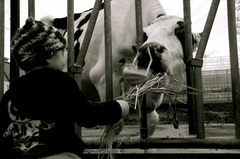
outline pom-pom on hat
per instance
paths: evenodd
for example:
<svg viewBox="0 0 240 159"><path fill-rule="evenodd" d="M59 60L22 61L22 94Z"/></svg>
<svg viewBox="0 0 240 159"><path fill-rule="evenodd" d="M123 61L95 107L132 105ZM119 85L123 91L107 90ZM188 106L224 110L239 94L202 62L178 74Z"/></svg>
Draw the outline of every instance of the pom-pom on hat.
<svg viewBox="0 0 240 159"><path fill-rule="evenodd" d="M46 59L52 56L57 52L66 48L66 41L64 38L55 28L44 23L43 22L34 20L31 16L26 21L24 26L21 28L19 28L15 34L12 39L11 46L11 53L13 56L17 64L21 69L26 71L40 65L46 64Z"/></svg>

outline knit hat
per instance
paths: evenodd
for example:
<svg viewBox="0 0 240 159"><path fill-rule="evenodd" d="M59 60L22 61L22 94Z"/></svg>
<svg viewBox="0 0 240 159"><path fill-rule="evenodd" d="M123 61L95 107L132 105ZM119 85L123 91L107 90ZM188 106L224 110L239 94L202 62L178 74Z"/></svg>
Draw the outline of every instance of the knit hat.
<svg viewBox="0 0 240 159"><path fill-rule="evenodd" d="M33 67L41 65L46 64L46 59L52 56L57 52L66 48L66 41L64 38L55 28L44 23L43 22L34 20L31 16L26 21L24 26L21 28L19 28L15 34L12 39L11 46L11 53L13 56L18 66L23 70L31 70Z"/></svg>

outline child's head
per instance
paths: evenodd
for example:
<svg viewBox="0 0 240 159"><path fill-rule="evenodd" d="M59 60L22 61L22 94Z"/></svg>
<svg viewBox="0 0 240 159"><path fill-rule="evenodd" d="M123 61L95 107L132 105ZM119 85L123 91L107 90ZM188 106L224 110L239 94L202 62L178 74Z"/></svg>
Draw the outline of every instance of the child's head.
<svg viewBox="0 0 240 159"><path fill-rule="evenodd" d="M26 21L25 25L21 28L18 29L12 40L11 45L11 53L13 56L17 64L22 70L29 71L39 66L43 66L48 64L47 59L49 59L54 56L60 51L62 52L66 47L66 41L62 35L54 28L51 26L49 26L44 23L40 21L37 21L30 17L26 20Z"/></svg>

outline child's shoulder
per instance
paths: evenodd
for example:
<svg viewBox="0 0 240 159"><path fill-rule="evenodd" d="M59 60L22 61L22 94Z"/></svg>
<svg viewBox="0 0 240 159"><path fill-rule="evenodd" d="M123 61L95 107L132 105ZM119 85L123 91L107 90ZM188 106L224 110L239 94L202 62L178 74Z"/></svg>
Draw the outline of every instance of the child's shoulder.
<svg viewBox="0 0 240 159"><path fill-rule="evenodd" d="M14 86L15 84L17 85L25 83L29 85L29 84L34 83L61 83L65 81L69 81L75 80L69 76L66 72L64 72L57 70L49 68L43 68L45 69L41 69L35 70L20 77L14 80L12 83Z"/></svg>
<svg viewBox="0 0 240 159"><path fill-rule="evenodd" d="M65 72L60 71L55 69L49 68L43 68L45 69L41 69L35 70L33 71L28 74L26 74L26 76L31 77L44 77L42 78L46 77L47 79L47 77L51 78L55 77L59 77L63 78L64 77L68 77L67 73Z"/></svg>
<svg viewBox="0 0 240 159"><path fill-rule="evenodd" d="M57 81L65 82L70 83L75 82L75 79L70 76L69 75L67 72L63 72L58 70L53 69L49 68L51 69L42 70L44 75L45 73L46 75L45 77L50 80L49 78L50 78Z"/></svg>

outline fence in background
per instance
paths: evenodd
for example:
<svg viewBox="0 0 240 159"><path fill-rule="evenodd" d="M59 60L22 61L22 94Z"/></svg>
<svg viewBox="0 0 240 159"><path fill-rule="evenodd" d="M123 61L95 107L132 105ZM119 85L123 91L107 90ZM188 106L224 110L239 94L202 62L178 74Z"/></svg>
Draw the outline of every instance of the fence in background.
<svg viewBox="0 0 240 159"><path fill-rule="evenodd" d="M232 92L231 75L230 64L230 60L229 56L221 56L217 57L209 57L205 59L204 60L203 64L202 77L203 99L204 104L217 103L231 103L232 101ZM187 92L185 88L177 97L181 103L182 102L187 103ZM164 103L168 103L169 99L169 96L165 96L164 99Z"/></svg>

